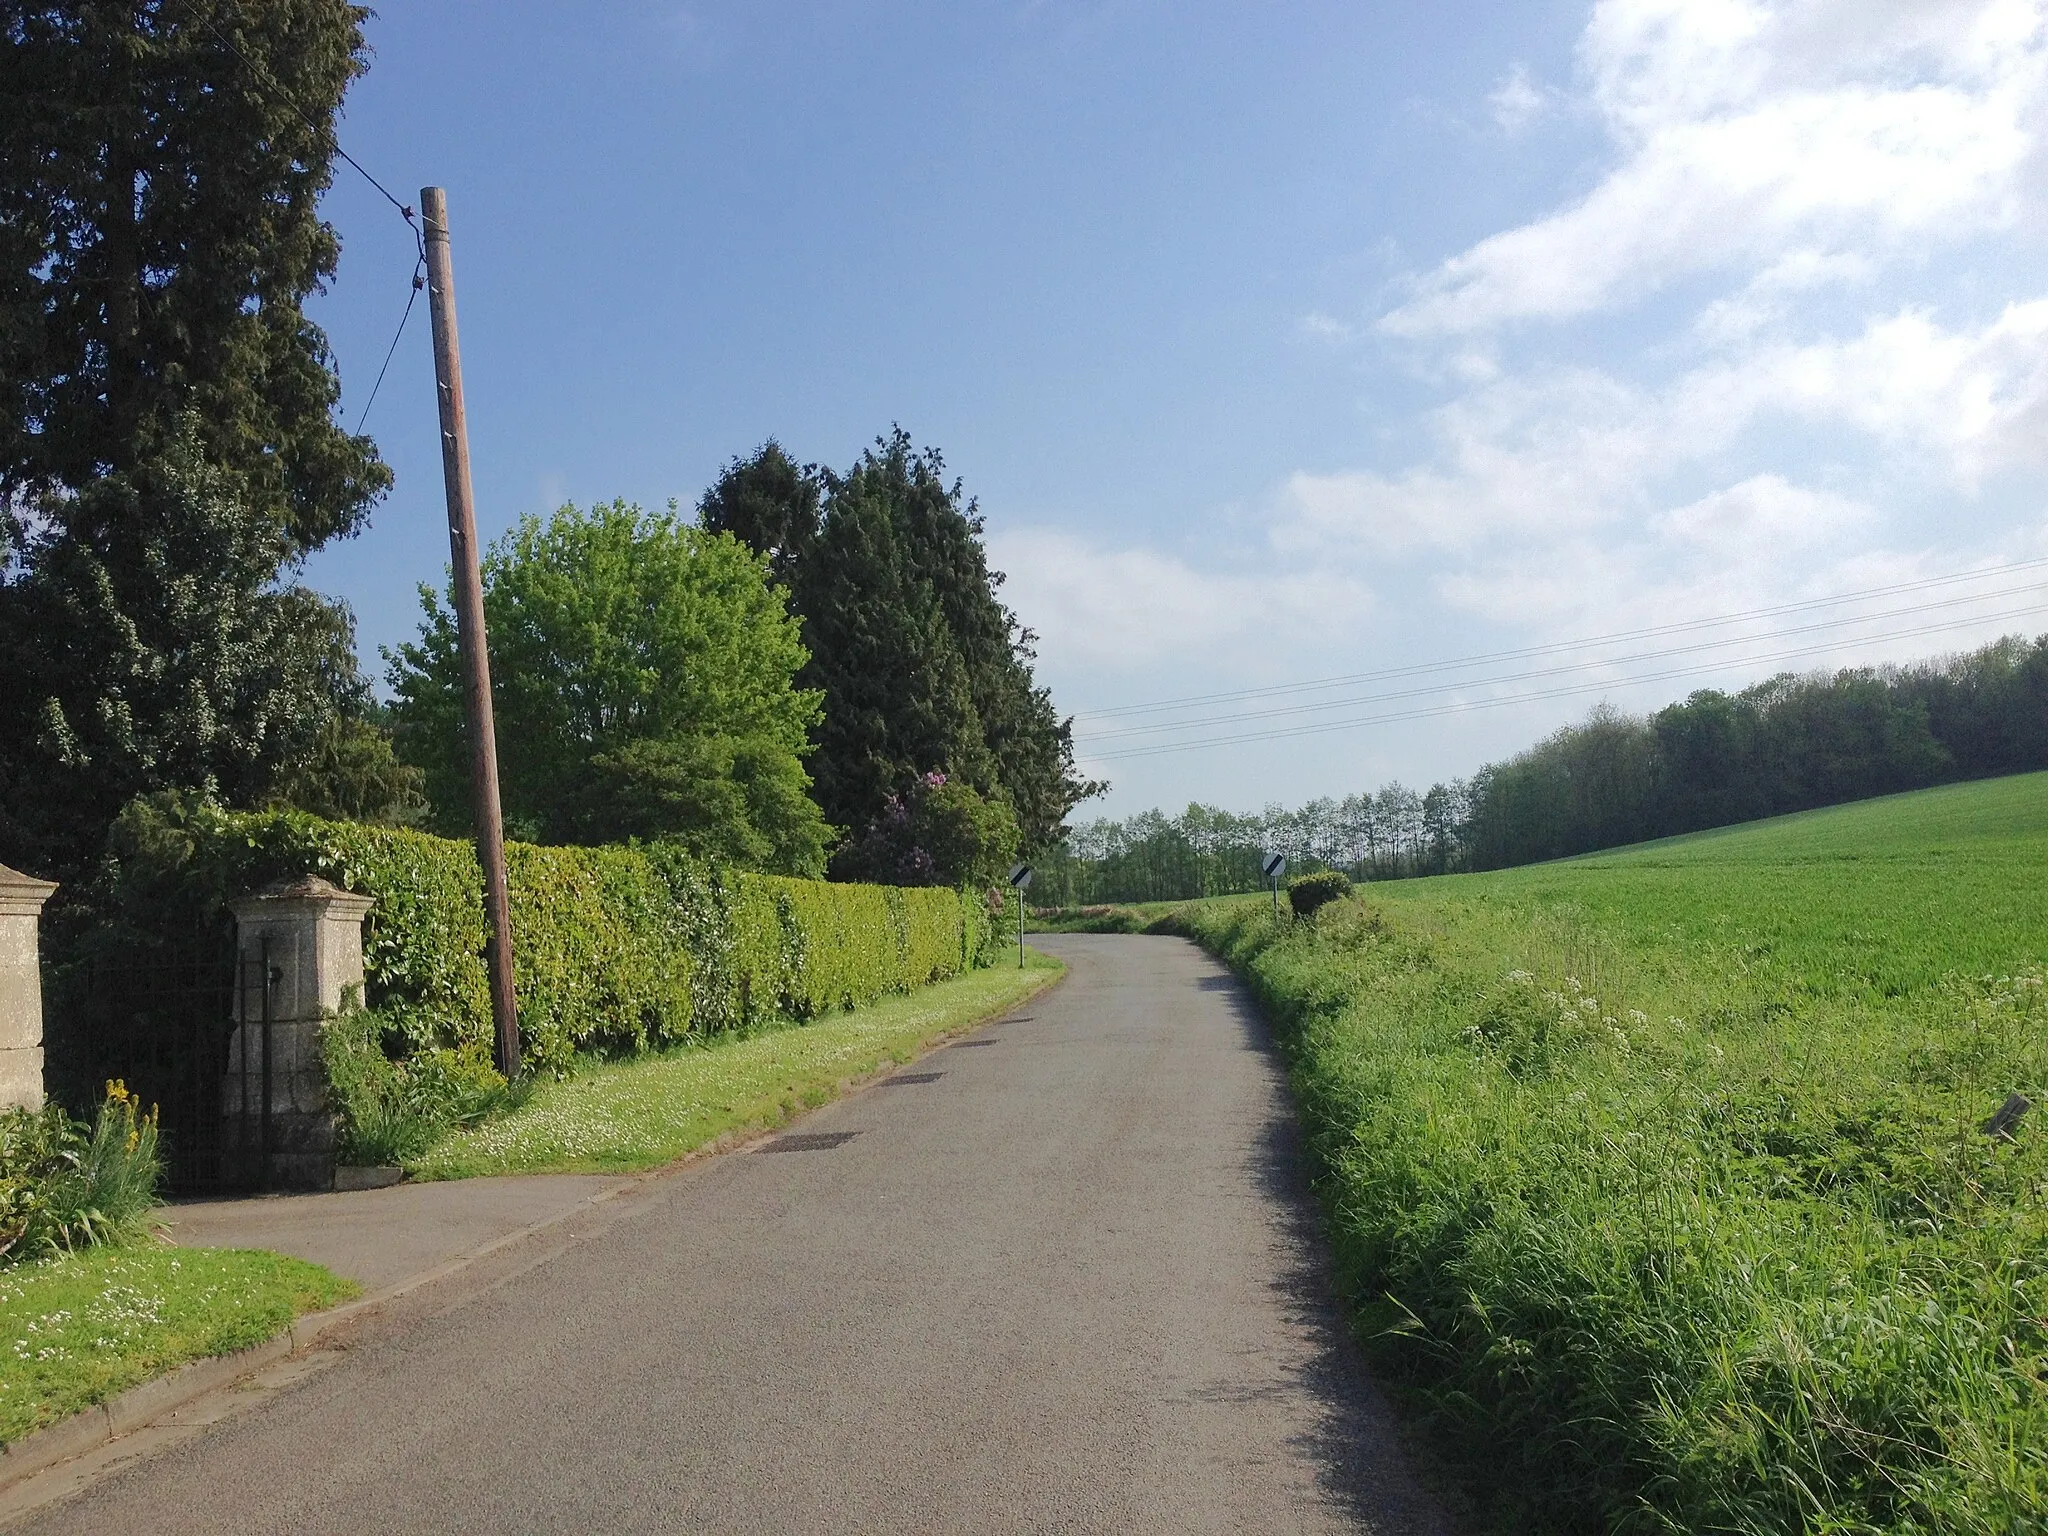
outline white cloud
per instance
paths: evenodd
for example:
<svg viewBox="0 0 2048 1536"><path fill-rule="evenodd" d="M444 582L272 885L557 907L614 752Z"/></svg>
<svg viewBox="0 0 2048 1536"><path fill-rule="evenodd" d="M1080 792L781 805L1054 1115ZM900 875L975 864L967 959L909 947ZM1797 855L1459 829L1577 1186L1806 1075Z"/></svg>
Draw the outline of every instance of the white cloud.
<svg viewBox="0 0 2048 1536"><path fill-rule="evenodd" d="M1656 443L1644 417L1649 405L1640 392L1595 369L1551 369L1533 377L1511 376L1475 387L1434 413L1427 421L1437 449L1430 461L1400 472L1297 473L1287 481L1271 534L1276 550L1289 557L1410 556L1433 551L1465 554L1504 538L1523 540L1593 527L1610 520L1648 470Z"/></svg>
<svg viewBox="0 0 2048 1536"><path fill-rule="evenodd" d="M1895 585L1952 572L1962 564L1936 550L1860 548L1816 529L1804 533L1797 548L1758 543L1741 548L1702 550L1685 547L1685 535L1664 529L1637 540L1573 540L1551 545L1535 559L1490 560L1447 573L1436 583L1436 596L1454 611L1549 637L1598 635L1746 613L1771 606ZM1882 660L1870 648L1889 626L1880 622L1839 632L1847 655ZM1714 631L1714 636L1769 636L1799 621L1763 619ZM1944 640L1908 636L1892 655L1919 655L1945 647ZM1790 502L1823 494L1787 484ZM1860 527L1864 511L1851 503L1840 511ZM1842 612L1887 612L1882 604ZM1811 639L1787 637L1790 645L1811 644Z"/></svg>
<svg viewBox="0 0 2048 1536"><path fill-rule="evenodd" d="M1763 558L1781 560L1814 545L1830 542L1872 518L1868 505L1834 493L1795 486L1776 473L1764 473L1655 516L1648 527L1662 539L1707 553L1725 565Z"/></svg>
<svg viewBox="0 0 2048 1536"><path fill-rule="evenodd" d="M1350 343L1361 339L1362 331L1358 324L1318 311L1305 315L1299 323L1300 332L1304 338L1323 343Z"/></svg>
<svg viewBox="0 0 2048 1536"><path fill-rule="evenodd" d="M1678 412L1719 423L1723 435L1768 413L1780 412L1818 424L1851 426L1891 453L1912 455L1928 473L1945 472L1961 491L1972 491L1987 474L2043 462L2048 443L2048 298L2011 303L1996 319L1978 328L1947 329L1921 308L1870 320L1860 335L1811 343L1758 345L1735 361L1714 364L1687 376L1673 393Z"/></svg>
<svg viewBox="0 0 2048 1536"><path fill-rule="evenodd" d="M2033 251L2048 196L2039 148L2048 120L2046 0L1601 0L1580 43L1583 104L1608 129L1612 162L1588 191L1532 222L1491 235L1419 278L1371 337L1326 314L1303 321L1302 333L1335 344L1403 338L1394 354L1440 401L1383 424L1408 438L1382 462L1288 475L1265 507L1267 546L1208 568L1144 549L1103 551L1080 539L1029 533L999 541L1020 607L1074 666L1243 680L1248 658L1399 644L1421 659L1479 647L1633 630L1908 581L2048 548L2048 517L2016 473L2048 460L2048 298L2014 291L2010 272L2038 273ZM1798 666L1920 656L2010 628L1994 602L1961 611L1978 629L1914 635L1876 621ZM1558 103L1517 67L1488 100L1510 134ZM1783 619L1741 629L1759 642L1726 669L1764 668ZM1335 637L1295 615L1371 615ZM1630 695L1646 702L1692 685L1658 679Z"/></svg>
<svg viewBox="0 0 2048 1536"><path fill-rule="evenodd" d="M1660 516L1660 482L1715 474L1759 432L1799 432L1819 444L1800 457L1842 463L1879 462L1887 474L1970 494L1989 476L2048 460L2048 299L2015 303L1980 328L1946 328L1921 309L1870 319L1859 334L1801 344L1762 336L1731 355L1715 355L1657 387L1634 385L1607 371L1580 366L1537 366L1482 379L1423 419L1427 436L1419 462L1403 470L1293 474L1274 509L1271 542L1281 556L1326 560L1471 556L1506 543L1518 547L1636 526ZM1783 467L1736 474L1725 493L1785 483Z"/></svg>
<svg viewBox="0 0 2048 1536"><path fill-rule="evenodd" d="M733 50L729 24L723 18L711 18L703 6L684 5L673 8L658 18L658 26L669 55L689 73L699 74L726 64Z"/></svg>
<svg viewBox="0 0 2048 1536"><path fill-rule="evenodd" d="M1739 347L1768 327L1793 319L1795 303L1818 289L1867 286L1877 275L1876 263L1856 252L1828 252L1806 248L1791 250L1760 271L1741 290L1709 302L1694 322L1694 335L1709 345Z"/></svg>
<svg viewBox="0 0 2048 1536"><path fill-rule="evenodd" d="M1002 596L1041 636L1041 654L1060 668L1140 669L1165 661L1189 664L1226 655L1255 635L1273 642L1326 639L1349 622L1363 619L1374 607L1371 589L1362 579L1342 571L1214 572L1150 549L1111 549L1074 535L1039 527L993 531L989 538L994 563L1008 574Z"/></svg>
<svg viewBox="0 0 2048 1536"><path fill-rule="evenodd" d="M1487 101L1496 123L1504 133L1514 136L1523 132L1548 111L1551 105L1550 96L1534 84L1526 65L1516 62L1488 96Z"/></svg>
<svg viewBox="0 0 2048 1536"><path fill-rule="evenodd" d="M1634 300L1690 273L1774 264L1795 250L1821 262L1845 254L1908 255L2007 225L2014 219L2043 114L2048 54L2039 5L2010 0L1911 5L1855 0L1602 0L1580 46L1592 98L1619 150L1619 162L1588 194L1562 211L1482 240L1419 281L1413 297L1381 322L1391 333L1414 336L1477 330L1520 319L1564 319Z"/></svg>

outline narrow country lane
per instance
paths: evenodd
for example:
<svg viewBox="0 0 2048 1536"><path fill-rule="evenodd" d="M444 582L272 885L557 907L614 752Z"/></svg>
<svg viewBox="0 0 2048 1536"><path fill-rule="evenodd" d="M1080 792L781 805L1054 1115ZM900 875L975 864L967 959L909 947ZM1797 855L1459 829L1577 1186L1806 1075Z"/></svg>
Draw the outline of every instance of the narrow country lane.
<svg viewBox="0 0 2048 1536"><path fill-rule="evenodd" d="M474 1301L368 1331L333 1367L19 1527L24 1530L197 1532L1440 1531L1446 1528L1417 1489L1328 1302L1281 1072L1237 983L1190 943L1162 938L1061 936L1038 940L1072 966L1066 981L1011 1018L801 1122L800 1134L851 1133L824 1150L757 1149L710 1160L664 1181L647 1204Z"/></svg>

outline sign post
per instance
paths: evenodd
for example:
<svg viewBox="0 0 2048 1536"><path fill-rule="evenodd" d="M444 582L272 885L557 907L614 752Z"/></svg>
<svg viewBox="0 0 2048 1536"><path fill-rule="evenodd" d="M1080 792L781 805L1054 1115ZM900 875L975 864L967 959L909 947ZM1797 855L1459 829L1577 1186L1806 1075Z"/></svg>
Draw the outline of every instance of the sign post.
<svg viewBox="0 0 2048 1536"><path fill-rule="evenodd" d="M1024 932L1025 928L1025 893L1033 877L1033 868L1027 863L1019 861L1012 867L1007 878L1010 885L1017 893L1019 924L1019 967L1023 969L1025 962Z"/></svg>
<svg viewBox="0 0 2048 1536"><path fill-rule="evenodd" d="M1262 866L1262 872L1271 883L1273 894L1273 910L1276 921L1279 916L1279 882L1285 871L1288 860L1284 854L1275 852L1264 855Z"/></svg>

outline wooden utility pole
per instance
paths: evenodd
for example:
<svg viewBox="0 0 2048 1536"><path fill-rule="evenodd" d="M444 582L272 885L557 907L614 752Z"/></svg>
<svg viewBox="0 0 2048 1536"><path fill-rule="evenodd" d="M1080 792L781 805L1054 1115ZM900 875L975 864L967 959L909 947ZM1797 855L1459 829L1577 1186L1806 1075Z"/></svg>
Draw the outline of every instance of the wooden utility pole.
<svg viewBox="0 0 2048 1536"><path fill-rule="evenodd" d="M498 1069L510 1080L520 1073L521 1047L516 1007L508 890L488 654L459 353L445 190L426 186L421 199L458 635L466 676L476 835L488 929L487 956Z"/></svg>

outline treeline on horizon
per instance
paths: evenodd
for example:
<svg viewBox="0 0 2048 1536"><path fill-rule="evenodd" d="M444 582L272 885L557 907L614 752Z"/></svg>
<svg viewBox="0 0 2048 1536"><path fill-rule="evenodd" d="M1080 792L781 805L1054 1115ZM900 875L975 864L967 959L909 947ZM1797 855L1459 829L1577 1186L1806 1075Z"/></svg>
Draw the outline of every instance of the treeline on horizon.
<svg viewBox="0 0 2048 1536"><path fill-rule="evenodd" d="M1772 677L1733 694L1706 689L1643 718L1603 706L1516 756L1419 793L1395 781L1377 790L1244 816L1197 804L1175 817L1154 810L1125 820L1088 822L1039 860L1033 895L1052 906L1179 899L1260 889L1262 852L1285 852L1293 869L1339 868L1359 880L1382 880L1525 864L1944 783L2048 768L2048 637L2009 636L1973 652L1911 664Z"/></svg>

